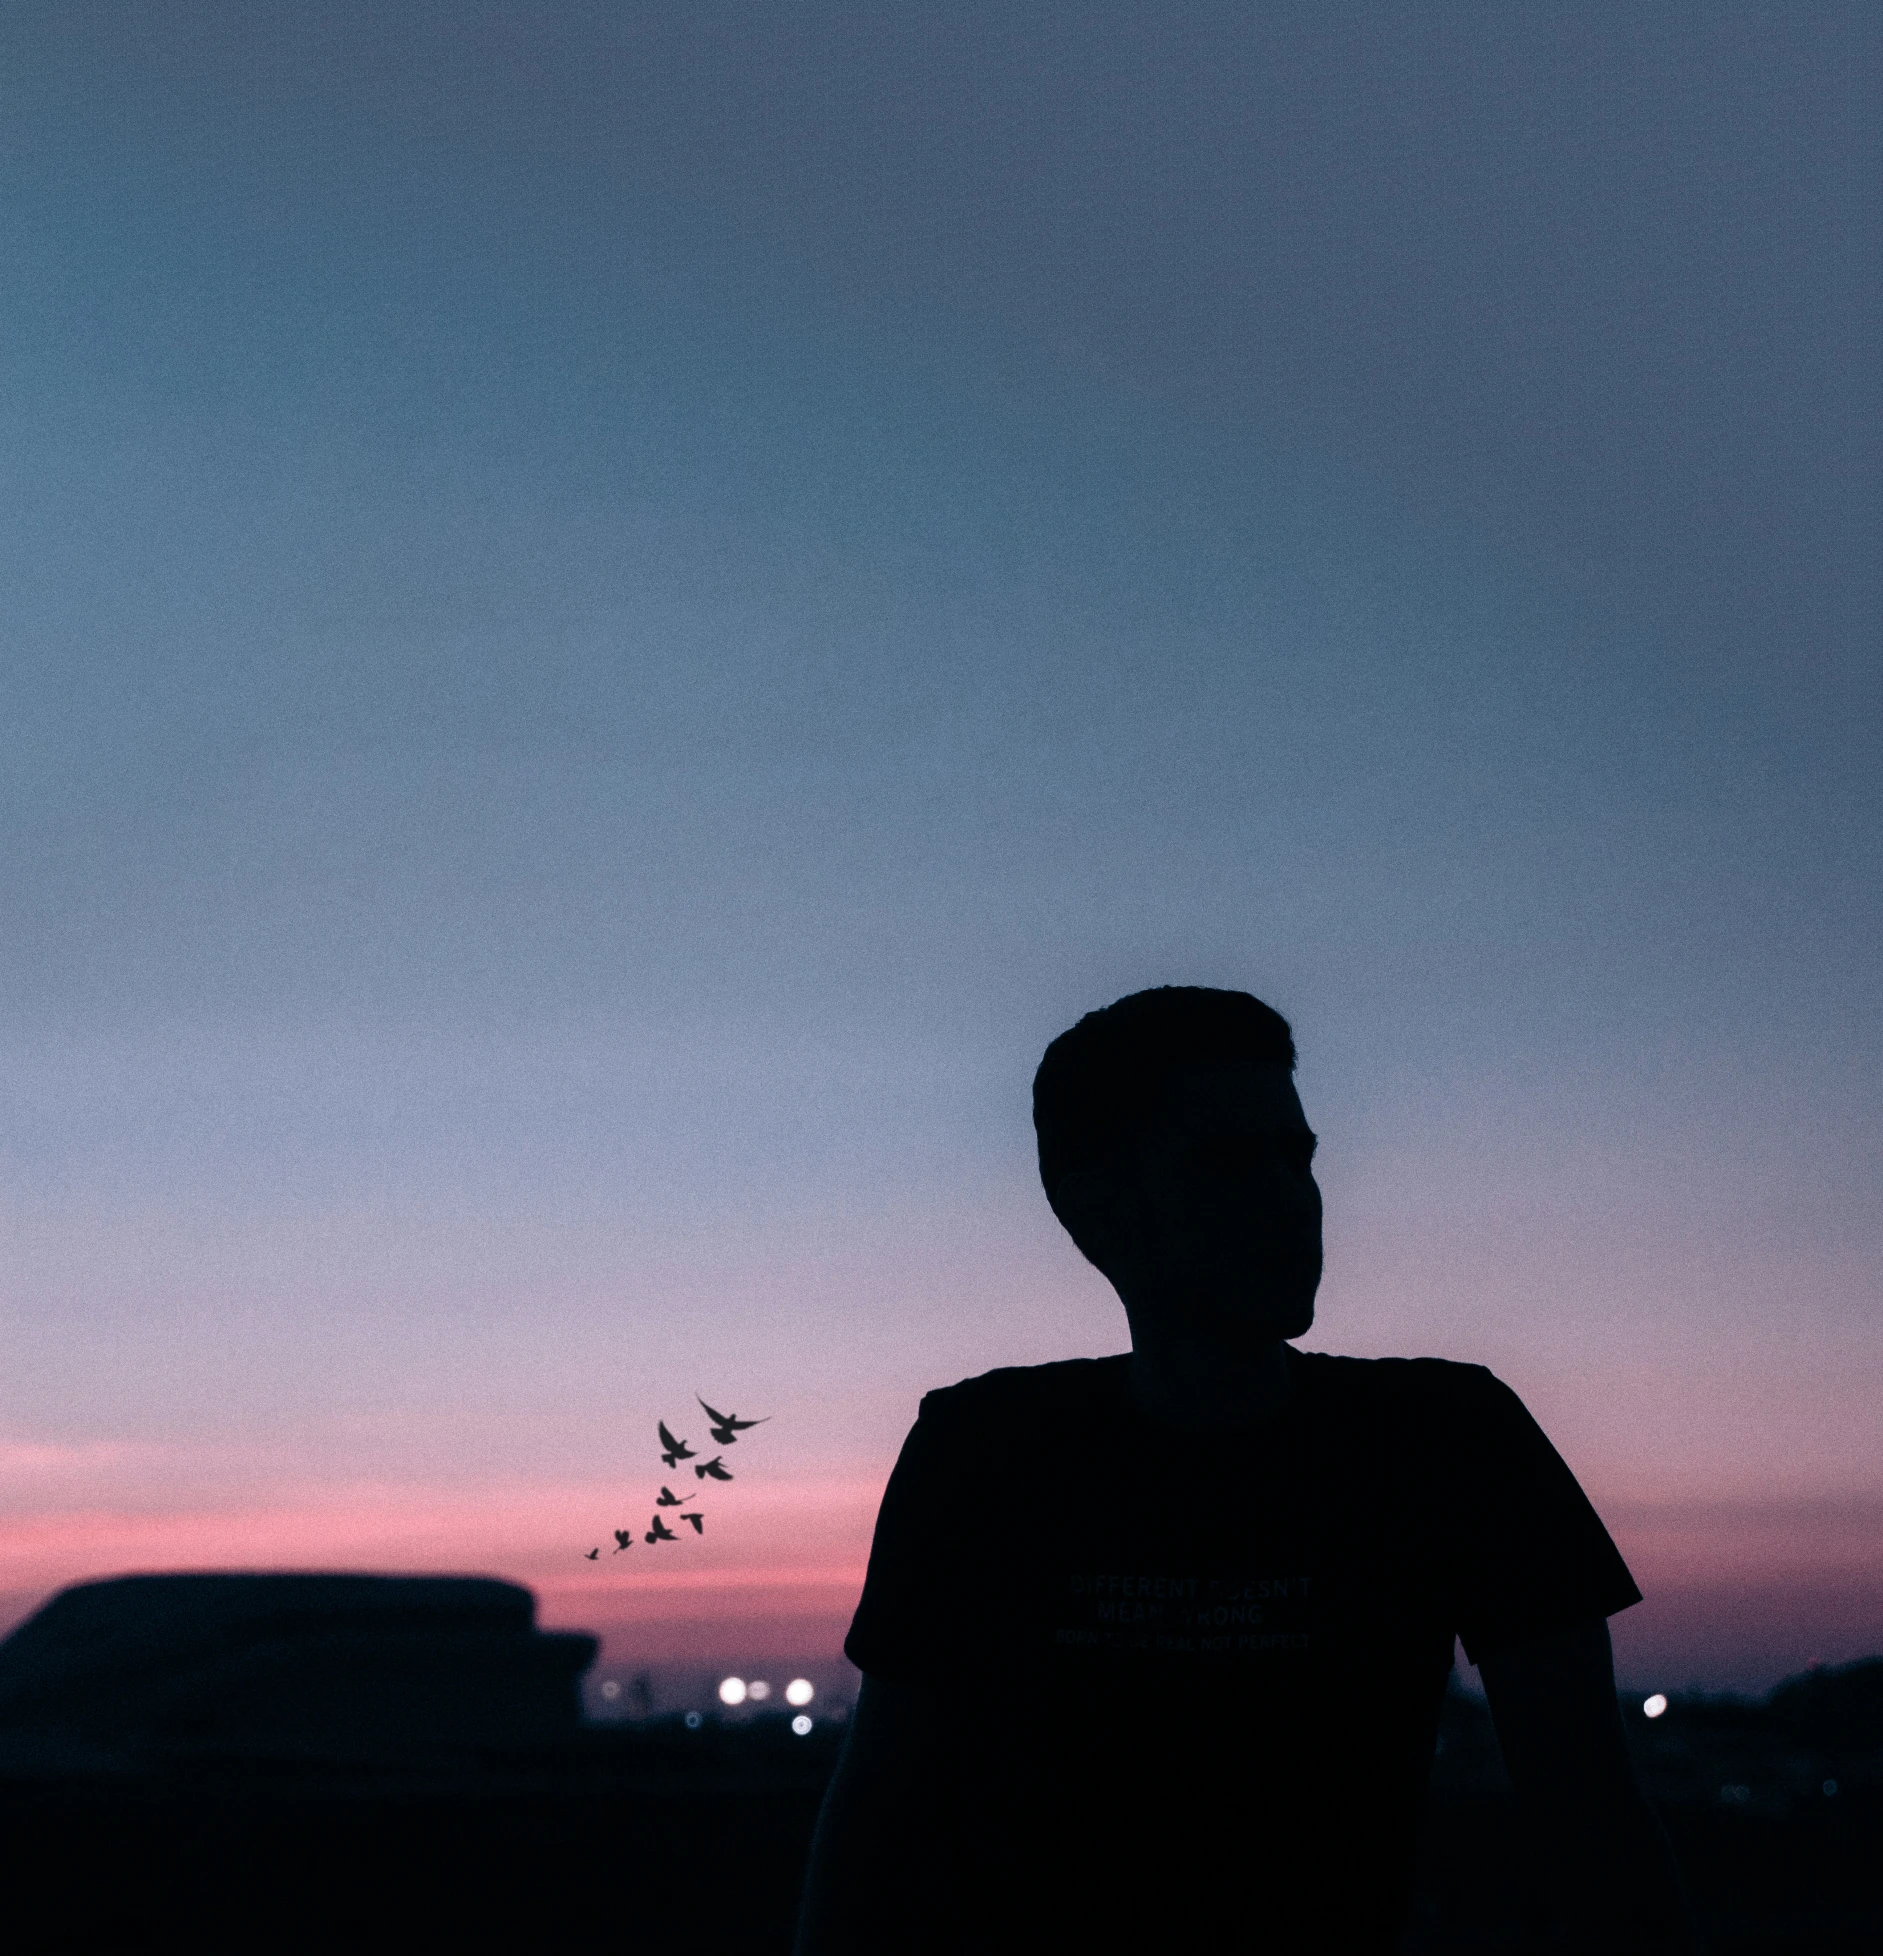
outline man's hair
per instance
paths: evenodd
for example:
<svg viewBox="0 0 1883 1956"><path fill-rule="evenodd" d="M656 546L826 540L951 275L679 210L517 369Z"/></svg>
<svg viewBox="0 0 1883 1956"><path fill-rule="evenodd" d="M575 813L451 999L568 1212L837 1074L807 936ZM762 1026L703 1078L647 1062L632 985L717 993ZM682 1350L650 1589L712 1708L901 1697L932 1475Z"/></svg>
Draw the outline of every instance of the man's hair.
<svg viewBox="0 0 1883 1956"><path fill-rule="evenodd" d="M1296 1057L1290 1024L1273 1009L1246 992L1169 985L1135 993L1088 1014L1049 1044L1033 1082L1033 1109L1041 1178L1048 1200L1063 1221L1056 1193L1067 1175L1112 1155L1153 1112L1168 1069L1179 1064L1250 1060L1294 1066Z"/></svg>

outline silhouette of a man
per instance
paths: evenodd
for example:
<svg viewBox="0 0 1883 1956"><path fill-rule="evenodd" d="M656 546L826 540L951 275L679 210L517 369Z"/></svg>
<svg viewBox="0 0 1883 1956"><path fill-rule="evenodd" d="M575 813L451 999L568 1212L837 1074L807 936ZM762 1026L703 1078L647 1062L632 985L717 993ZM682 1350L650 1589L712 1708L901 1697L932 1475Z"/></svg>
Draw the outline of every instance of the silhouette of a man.
<svg viewBox="0 0 1883 1956"><path fill-rule="evenodd" d="M1514 1394L1482 1368L1433 1360L1360 1360L1300 1352L1321 1274L1321 1206L1287 1021L1244 993L1164 987L1090 1014L1049 1046L1033 1086L1041 1175L1053 1211L1124 1302L1130 1354L997 1371L927 1395L885 1494L848 1653L864 1674L856 1715L818 1827L800 1929L799 1956L918 1950L1392 1951L1402 1933L1427 1776L1456 1635L1480 1667L1507 1762L1571 1932L1601 1951L1692 1948L1664 1840L1633 1787L1614 1690L1606 1617L1640 1599L1625 1565L1575 1480Z"/></svg>

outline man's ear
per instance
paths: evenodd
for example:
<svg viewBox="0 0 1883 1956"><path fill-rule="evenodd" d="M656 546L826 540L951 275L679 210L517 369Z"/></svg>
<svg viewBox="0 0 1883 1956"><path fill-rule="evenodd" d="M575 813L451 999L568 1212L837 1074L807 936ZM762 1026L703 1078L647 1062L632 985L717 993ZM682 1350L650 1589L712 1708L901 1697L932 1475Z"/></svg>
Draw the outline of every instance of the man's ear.
<svg viewBox="0 0 1883 1956"><path fill-rule="evenodd" d="M1054 1188L1052 1205L1057 1216L1085 1258L1110 1278L1124 1240L1116 1179L1091 1166L1067 1172Z"/></svg>

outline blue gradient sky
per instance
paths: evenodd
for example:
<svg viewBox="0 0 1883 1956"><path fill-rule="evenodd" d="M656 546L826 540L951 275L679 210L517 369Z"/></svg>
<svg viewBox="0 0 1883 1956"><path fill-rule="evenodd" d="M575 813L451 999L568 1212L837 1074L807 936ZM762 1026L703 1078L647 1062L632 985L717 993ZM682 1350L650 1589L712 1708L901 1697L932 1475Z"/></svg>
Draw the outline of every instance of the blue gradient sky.
<svg viewBox="0 0 1883 1956"><path fill-rule="evenodd" d="M1295 1020L1331 1219L1318 1346L1482 1359L1522 1390L1671 1603L1634 1613L1653 1664L1738 1679L1883 1644L1879 1123L1877 15L1868 8L1265 9L61 5L0 25L0 585L7 624L0 786L1 1593L161 1559L482 1562L535 1580L564 1617L651 1624L684 1656L744 1609L829 1642L886 1466L924 1386L990 1366L1119 1347L1122 1315L1060 1237L1033 1180L1026 1086L1043 1042L1086 1008L1148 982L1246 984ZM647 1425L693 1391L774 1414L723 1536L660 1590L566 1566L643 1494Z"/></svg>

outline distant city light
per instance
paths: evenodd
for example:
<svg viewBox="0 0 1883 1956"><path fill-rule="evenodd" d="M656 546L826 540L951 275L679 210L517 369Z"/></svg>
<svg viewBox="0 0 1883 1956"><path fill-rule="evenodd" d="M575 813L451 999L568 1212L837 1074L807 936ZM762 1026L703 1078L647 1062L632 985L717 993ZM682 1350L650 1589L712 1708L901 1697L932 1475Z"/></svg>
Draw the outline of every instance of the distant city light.
<svg viewBox="0 0 1883 1956"><path fill-rule="evenodd" d="M728 1706L735 1706L745 1701L748 1695L748 1688L744 1680L734 1676L723 1679L718 1688L718 1695L722 1703Z"/></svg>
<svg viewBox="0 0 1883 1956"><path fill-rule="evenodd" d="M746 1693L754 1702L762 1702L770 1696L770 1686L768 1682L763 1680L754 1680L746 1688Z"/></svg>
<svg viewBox="0 0 1883 1956"><path fill-rule="evenodd" d="M791 1721L791 1729L793 1733L800 1737L808 1735L812 1731L814 1722L808 1714L798 1713Z"/></svg>
<svg viewBox="0 0 1883 1956"><path fill-rule="evenodd" d="M1660 1718L1667 1710L1669 1702L1664 1694L1656 1693L1649 1696L1643 1701L1642 1710L1645 1716L1650 1719Z"/></svg>
<svg viewBox="0 0 1883 1956"><path fill-rule="evenodd" d="M688 1711L684 1716L684 1724L688 1730L698 1730L702 1724L702 1715L696 1711Z"/></svg>
<svg viewBox="0 0 1883 1956"><path fill-rule="evenodd" d="M790 1681L785 1689L785 1696L788 1703L796 1708L810 1704L815 1696L815 1686L807 1679L800 1677Z"/></svg>
<svg viewBox="0 0 1883 1956"><path fill-rule="evenodd" d="M602 1698L612 1701L619 1697L621 1688L618 1681L610 1679L603 1682L600 1688Z"/></svg>

